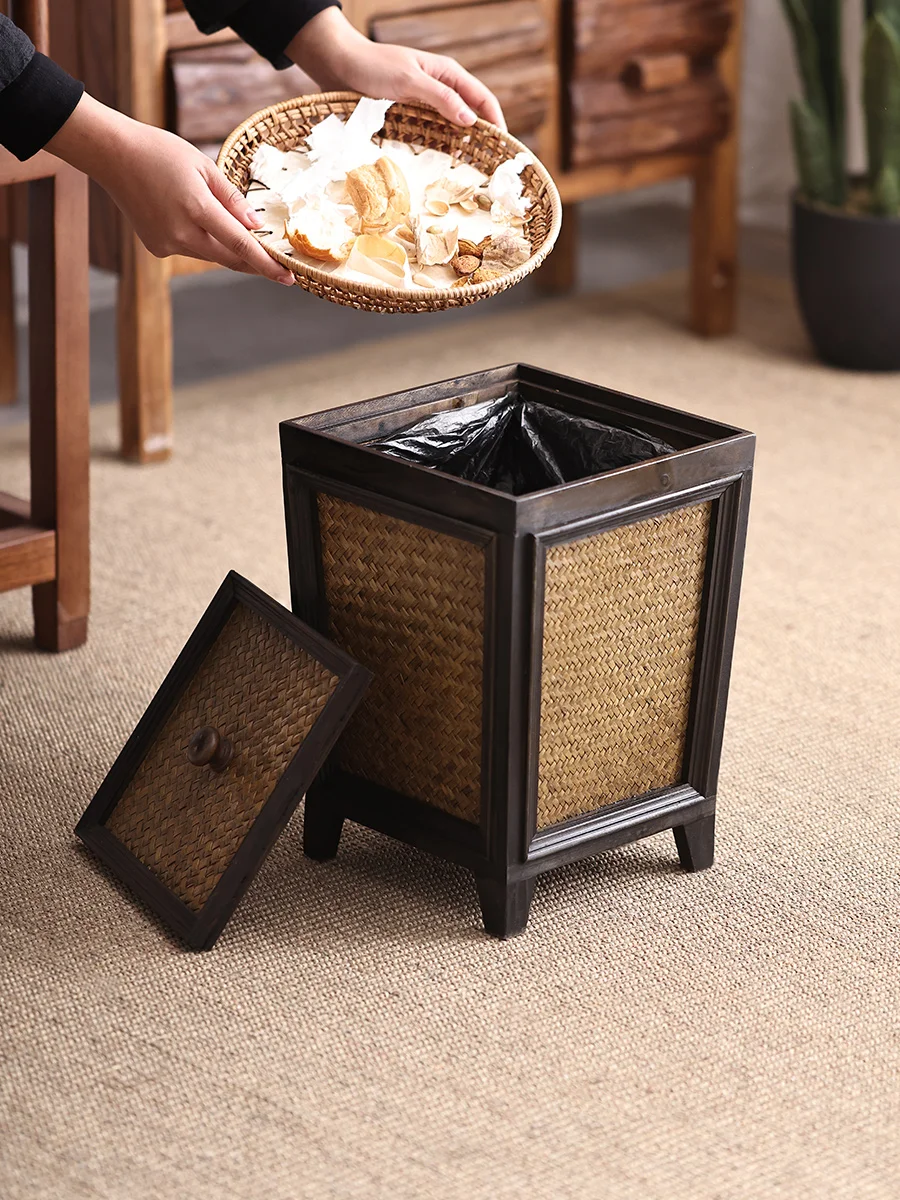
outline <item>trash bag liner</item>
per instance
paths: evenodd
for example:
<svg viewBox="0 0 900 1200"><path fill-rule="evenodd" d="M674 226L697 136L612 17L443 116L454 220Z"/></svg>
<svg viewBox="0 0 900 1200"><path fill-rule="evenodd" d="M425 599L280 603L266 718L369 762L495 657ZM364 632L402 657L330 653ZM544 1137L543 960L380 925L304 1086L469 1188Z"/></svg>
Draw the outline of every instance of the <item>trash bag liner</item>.
<svg viewBox="0 0 900 1200"><path fill-rule="evenodd" d="M433 415L389 437L366 443L370 447L417 464L428 466L463 479L516 495L534 492L674 452L673 446L635 430L613 427L509 394L499 399Z"/></svg>

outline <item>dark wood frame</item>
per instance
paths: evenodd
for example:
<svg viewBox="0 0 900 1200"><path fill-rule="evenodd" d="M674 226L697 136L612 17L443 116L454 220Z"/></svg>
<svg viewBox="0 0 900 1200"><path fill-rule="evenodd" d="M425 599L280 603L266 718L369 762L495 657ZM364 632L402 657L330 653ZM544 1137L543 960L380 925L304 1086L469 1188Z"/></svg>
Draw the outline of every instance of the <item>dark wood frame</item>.
<svg viewBox="0 0 900 1200"><path fill-rule="evenodd" d="M345 817L469 868L476 876L486 930L502 938L524 929L535 876L558 866L672 827L684 869L695 870L711 865L717 780L746 532L755 437L746 431L519 363L283 423L281 437L293 610L327 636L328 626L315 498L320 491L350 499L384 513L461 536L487 546L484 724L485 765L480 826L468 823L430 806L327 767L310 790L306 804L305 849L315 859L334 856ZM547 546L707 501L713 506L700 632L683 780L677 786L613 804L539 832L535 831L540 691L543 561ZM650 432L677 447L674 454L541 492L514 497L397 459L361 444L438 411L499 396L511 389L574 414Z"/></svg>
<svg viewBox="0 0 900 1200"><path fill-rule="evenodd" d="M211 949L354 711L371 679L371 674L236 572L231 572L225 579L77 826L75 832L91 850L193 949ZM305 649L339 678L339 683L314 726L271 793L248 834L202 909L195 913L176 896L106 828L105 824L151 744L164 726L180 696L238 604L254 610L296 644Z"/></svg>

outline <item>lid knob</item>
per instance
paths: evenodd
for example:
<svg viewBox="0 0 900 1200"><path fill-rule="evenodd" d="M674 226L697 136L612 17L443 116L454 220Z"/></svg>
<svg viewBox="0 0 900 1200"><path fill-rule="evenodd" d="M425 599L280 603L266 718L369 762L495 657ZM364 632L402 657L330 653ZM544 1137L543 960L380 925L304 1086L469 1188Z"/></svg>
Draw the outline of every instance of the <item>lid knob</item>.
<svg viewBox="0 0 900 1200"><path fill-rule="evenodd" d="M187 747L187 758L195 766L209 765L212 770L222 773L229 764L233 756L233 745L230 739L223 737L214 727L202 727L193 734Z"/></svg>

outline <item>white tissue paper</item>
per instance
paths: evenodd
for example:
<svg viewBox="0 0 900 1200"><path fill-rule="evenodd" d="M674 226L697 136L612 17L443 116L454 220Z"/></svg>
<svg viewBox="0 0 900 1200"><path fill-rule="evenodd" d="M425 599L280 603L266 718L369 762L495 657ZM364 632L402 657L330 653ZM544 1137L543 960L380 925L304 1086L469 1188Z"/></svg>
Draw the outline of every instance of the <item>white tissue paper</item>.
<svg viewBox="0 0 900 1200"><path fill-rule="evenodd" d="M382 150L372 142L372 137L382 129L391 101L362 98L344 123L335 113L330 115L312 129L306 140L309 152L307 169L293 175L280 194L289 208L323 194L330 183L344 179L348 172L365 163L375 163Z"/></svg>
<svg viewBox="0 0 900 1200"><path fill-rule="evenodd" d="M490 200L512 215L523 219L531 202L523 197L523 183L520 176L525 167L532 163L532 155L523 151L510 160L502 163L496 169L491 177L487 190Z"/></svg>

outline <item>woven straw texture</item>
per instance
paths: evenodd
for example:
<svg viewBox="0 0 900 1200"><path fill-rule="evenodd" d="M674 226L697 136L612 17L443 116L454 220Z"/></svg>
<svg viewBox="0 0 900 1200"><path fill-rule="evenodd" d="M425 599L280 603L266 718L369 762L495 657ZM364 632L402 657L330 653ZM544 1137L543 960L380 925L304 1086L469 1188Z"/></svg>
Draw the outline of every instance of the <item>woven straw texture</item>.
<svg viewBox="0 0 900 1200"><path fill-rule="evenodd" d="M480 814L485 565L482 547L321 494L319 508L324 574L332 638L353 657L374 671L374 681L341 741L338 754L342 769L476 823Z"/></svg>
<svg viewBox="0 0 900 1200"><path fill-rule="evenodd" d="M389 313L419 313L468 305L517 284L540 265L552 249L561 227L562 209L559 194L547 170L536 160L523 171L524 195L532 202L525 230L534 251L526 263L495 280L458 289L408 290L341 279L322 269L313 267L260 242L271 256L293 272L301 287L327 300L358 309ZM250 168L257 146L264 142L286 151L300 146L314 124L334 113L345 119L353 110L359 98L355 93L339 92L296 98L263 109L246 120L225 140L218 158L219 167L236 187L246 194L250 181ZM449 153L489 174L502 162L528 148L509 134L481 120L469 128L455 127L430 109L417 104L395 103L388 111L382 137Z"/></svg>
<svg viewBox="0 0 900 1200"><path fill-rule="evenodd" d="M633 796L680 782L702 594L710 508L706 503L551 548L547 552L542 674L537 825L539 829Z"/></svg>
<svg viewBox="0 0 900 1200"><path fill-rule="evenodd" d="M331 672L249 607L238 604L136 772L106 824L122 843L191 909L198 911L207 901L279 779L315 723L339 681ZM194 729L210 724L233 742L234 758L222 773L188 763L186 748Z"/></svg>
<svg viewBox="0 0 900 1200"><path fill-rule="evenodd" d="M634 293L571 298L461 322L459 338L412 319L397 336L178 391L177 454L152 470L119 461L117 411L98 407L92 416L93 610L89 645L63 657L33 651L28 591L0 594L0 1189L3 1200L896 1200L900 1193L900 865L898 861L900 596L900 409L897 378L831 371L808 360L788 288L744 276L738 336L701 341L684 327L685 278ZM503 944L484 938L470 873L348 822L334 863L312 863L301 854L303 806L279 840L212 954L186 954L81 849L71 830L228 568L237 569L282 602L289 600L277 421L499 363L528 361L756 431L759 449L720 784L716 867L694 876L679 872L672 835L664 833L540 877L527 934ZM0 485L17 492L27 480L27 430L0 430Z"/></svg>

